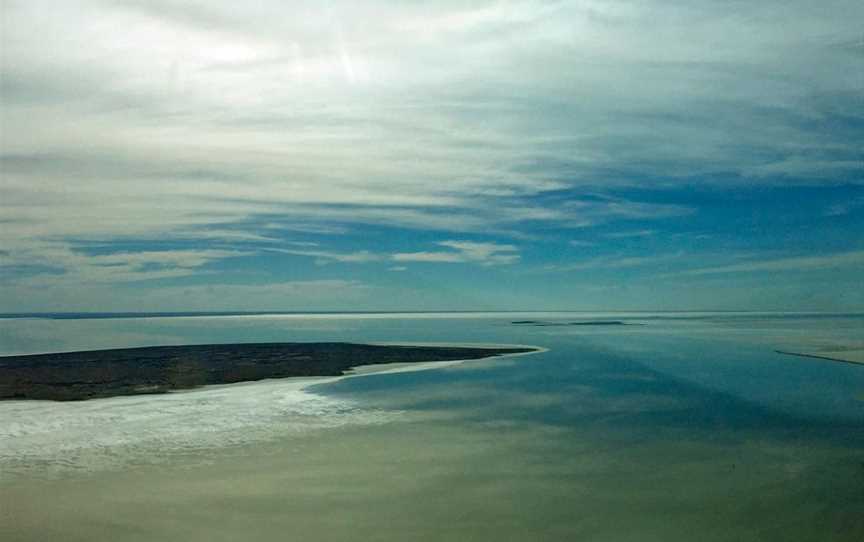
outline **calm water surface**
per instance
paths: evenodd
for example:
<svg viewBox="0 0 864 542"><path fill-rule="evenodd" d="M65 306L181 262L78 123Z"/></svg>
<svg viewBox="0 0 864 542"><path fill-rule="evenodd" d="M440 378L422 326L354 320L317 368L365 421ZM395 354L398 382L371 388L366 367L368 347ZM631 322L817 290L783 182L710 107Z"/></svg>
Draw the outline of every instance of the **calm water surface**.
<svg viewBox="0 0 864 542"><path fill-rule="evenodd" d="M574 540L621 541L684 540L864 540L864 367L775 354L774 349L806 349L827 344L854 345L864 337L862 316L599 314L645 325L596 327L540 327L511 325L527 315L267 316L76 320L0 319L0 352L7 354L166 344L254 341L446 342L532 344L550 349L540 354L475 362L427 371L372 375L316 384L304 390L296 382L270 381L151 397L131 397L73 403L0 402L0 540ZM564 321L592 319L599 315L545 314L530 318Z"/></svg>

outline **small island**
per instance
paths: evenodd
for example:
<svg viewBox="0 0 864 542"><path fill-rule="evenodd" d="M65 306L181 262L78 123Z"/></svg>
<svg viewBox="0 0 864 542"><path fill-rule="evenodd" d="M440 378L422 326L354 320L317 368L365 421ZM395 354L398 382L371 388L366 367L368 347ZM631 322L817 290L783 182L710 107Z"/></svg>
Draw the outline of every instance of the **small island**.
<svg viewBox="0 0 864 542"><path fill-rule="evenodd" d="M273 378L325 376L339 376L357 366L378 364L468 360L511 354L535 352L536 348L492 348L437 346L394 346L331 342L327 343L273 343L161 346L0 357L0 399L32 399L70 401L126 395L155 394L215 384L225 384Z"/></svg>
<svg viewBox="0 0 864 542"><path fill-rule="evenodd" d="M613 326L636 325L617 320L603 320L587 321L565 322L544 321L530 320L521 320L519 321L512 321L511 324L515 325L538 326Z"/></svg>

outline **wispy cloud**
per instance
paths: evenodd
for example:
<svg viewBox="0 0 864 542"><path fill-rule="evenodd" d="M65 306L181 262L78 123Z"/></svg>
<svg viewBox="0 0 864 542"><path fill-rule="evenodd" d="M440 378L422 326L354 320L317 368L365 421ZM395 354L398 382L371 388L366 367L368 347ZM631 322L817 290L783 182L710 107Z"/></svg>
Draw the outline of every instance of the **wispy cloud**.
<svg viewBox="0 0 864 542"><path fill-rule="evenodd" d="M613 201L600 206L583 201L557 207L527 202L535 195L579 188L595 193L611 186L633 186L645 174L659 177L658 187L724 171L769 182L772 170L808 183L828 182L860 164L854 132L829 134L799 120L852 111L857 85L846 76L857 68L857 55L829 45L856 39L858 32L850 5L813 12L799 3L749 5L736 18L712 3L698 2L682 11L660 2L621 3L600 7L594 2L544 4L539 2L421 5L375 2L358 5L299 2L291 10L304 16L286 17L284 2L262 1L239 12L231 2L113 2L36 0L10 4L4 11L4 132L15 135L4 139L5 213L17 235L159 235L191 226L231 223L266 214L289 215L317 222L332 220L414 227L447 227L440 208L454 230L476 231L498 221L550 220L564 224L608 218L681 215L685 208ZM834 36L822 46L805 37L831 27ZM340 204L361 207L340 216ZM811 82L815 67L821 75L818 90ZM805 170L793 162L806 152Z"/></svg>
<svg viewBox="0 0 864 542"><path fill-rule="evenodd" d="M403 253L392 254L392 260L399 262L423 262L446 263L477 263L483 265L502 265L513 264L519 261L520 257L517 247L507 244L485 243L465 241L444 241L437 243L441 246L447 247L454 250L446 251Z"/></svg>
<svg viewBox="0 0 864 542"><path fill-rule="evenodd" d="M19 244L7 250L0 261L0 270L5 281L23 285L52 284L64 283L70 287L80 284L90 284L132 282L179 277L206 273L201 269L214 262L250 255L252 253L242 251L206 249L202 250L173 250L122 252L95 254L80 250L73 250L61 243L44 243L36 245ZM23 273L19 271L22 267L28 271Z"/></svg>
<svg viewBox="0 0 864 542"><path fill-rule="evenodd" d="M683 252L677 252L673 253L644 256L615 255L598 257L576 262L564 264L547 265L542 268L543 271L566 272L599 269L616 269L649 266L666 265L673 261L680 260L686 256Z"/></svg>
<svg viewBox="0 0 864 542"><path fill-rule="evenodd" d="M37 275L60 274L85 284L200 275L270 248L323 263L432 262L508 265L522 262L517 242L583 237L584 228L606 224L612 235L585 238L600 245L641 232L662 231L703 211L698 202L659 196L706 187L721 193L744 187L800 184L814 187L859 185L864 116L860 113L859 46L863 6L843 0L827 0L815 11L810 2L773 0L729 6L698 0L683 6L655 0L544 2L537 0L420 3L377 0L363 3L262 0L238 8L235 2L208 0L31 0L3 5L2 106L0 241L8 265L35 269ZM333 240L370 229L425 231L424 240L484 238L498 243L446 241L438 245L359 246ZM99 242L114 261L80 249L83 243ZM836 204L827 214L847 214L858 204ZM180 256L172 242L196 252ZM588 265L617 265L612 257ZM618 266L637 261L622 255Z"/></svg>
<svg viewBox="0 0 864 542"><path fill-rule="evenodd" d="M265 248L264 251L280 253L292 255L310 257L315 258L317 263L324 264L335 262L348 263L365 263L379 261L385 258L384 256L367 251L367 250L345 253L321 250L293 249L271 248Z"/></svg>
<svg viewBox="0 0 864 542"><path fill-rule="evenodd" d="M312 250L304 248L281 248L263 247L263 251L315 258L317 263L321 265L334 262L345 263L363 263L389 261L398 262L457 263L475 263L483 265L491 265L512 264L520 261L519 250L515 245L483 242L461 241L450 240L435 243L439 246L451 249L446 251L425 251L393 253L377 253L366 250L350 252L339 252L323 250ZM390 267L390 270L406 270L400 266Z"/></svg>
<svg viewBox="0 0 864 542"><path fill-rule="evenodd" d="M756 260L733 264L684 270L668 274L668 276L694 276L741 273L764 272L807 271L848 267L861 267L864 273L864 251L850 251L846 252L821 255L803 256Z"/></svg>
<svg viewBox="0 0 864 542"><path fill-rule="evenodd" d="M625 231L608 233L604 234L604 237L612 239L634 238L647 237L652 236L656 234L656 230L644 229L643 230Z"/></svg>

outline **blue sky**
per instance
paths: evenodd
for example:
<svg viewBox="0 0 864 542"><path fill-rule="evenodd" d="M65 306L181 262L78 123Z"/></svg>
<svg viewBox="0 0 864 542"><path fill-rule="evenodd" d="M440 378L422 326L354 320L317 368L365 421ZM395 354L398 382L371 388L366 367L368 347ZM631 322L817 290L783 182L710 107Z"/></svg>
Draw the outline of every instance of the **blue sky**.
<svg viewBox="0 0 864 542"><path fill-rule="evenodd" d="M16 1L3 2L0 311L231 310L434 310L550 309L573 310L864 310L864 45L861 2L574 1L304 2L265 0L244 3L164 0Z"/></svg>

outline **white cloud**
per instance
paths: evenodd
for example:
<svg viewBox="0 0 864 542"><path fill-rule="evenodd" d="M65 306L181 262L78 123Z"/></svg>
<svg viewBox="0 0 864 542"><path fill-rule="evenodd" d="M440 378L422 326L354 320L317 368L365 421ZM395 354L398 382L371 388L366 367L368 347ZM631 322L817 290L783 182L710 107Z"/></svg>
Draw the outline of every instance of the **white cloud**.
<svg viewBox="0 0 864 542"><path fill-rule="evenodd" d="M464 262L465 260L461 254L457 252L414 252L410 253L398 253L393 255L392 260L399 262L422 262L445 263L451 263Z"/></svg>
<svg viewBox="0 0 864 542"><path fill-rule="evenodd" d="M180 277L205 273L202 268L216 261L250 255L250 252L208 249L200 250L173 250L122 252L95 254L81 250L74 250L62 243L45 243L31 244L25 243L7 244L0 265L0 272L8 272L24 266L35 269L23 275L4 277L5 281L22 286L55 285L65 285L72 288L80 284L117 283Z"/></svg>
<svg viewBox="0 0 864 542"><path fill-rule="evenodd" d="M350 263L365 263L383 260L383 256L365 250L347 253L343 253L321 250L293 249L265 248L261 250L272 252L282 253L292 255L311 257L315 258L319 263L324 264L333 262Z"/></svg>
<svg viewBox="0 0 864 542"><path fill-rule="evenodd" d="M368 225L530 237L532 225L575 228L617 220L648 220L687 217L693 208L625 200L603 194L614 188L672 188L695 183L860 183L859 72L861 2L759 2L729 6L714 2L669 3L656 1L489 2L337 2L260 0L238 8L235 2L154 0L33 0L4 3L2 74L1 243L19 264L69 270L78 266L81 280L136 280L189 274L204 267L159 260L118 262L115 276L76 251L76 242L191 239L216 250L224 243L273 244L287 232L329 235ZM392 260L510 264L520 260L517 250L461 244L432 251L394 254ZM361 251L343 253L299 246L295 253L326 262L386 261L387 255Z"/></svg>
<svg viewBox="0 0 864 542"><path fill-rule="evenodd" d="M565 272L598 269L614 269L638 267L662 265L667 265L672 262L682 259L686 255L682 252L645 256L636 256L616 255L599 257L577 262L566 264L549 265L542 268L542 271Z"/></svg>
<svg viewBox="0 0 864 542"><path fill-rule="evenodd" d="M417 252L411 253L398 253L391 256L394 261L403 262L465 263L478 263L482 265L504 265L517 263L520 259L519 251L515 246L507 244L488 243L465 241L451 241L439 241L438 245L453 249L452 251Z"/></svg>
<svg viewBox="0 0 864 542"><path fill-rule="evenodd" d="M634 238L647 237L652 236L656 234L656 230L644 229L643 230L623 231L619 232L615 232L604 234L604 237L614 239L619 239Z"/></svg>
<svg viewBox="0 0 864 542"><path fill-rule="evenodd" d="M291 249L265 247L260 250L264 251L315 258L318 264L325 264L334 262L347 263L364 263L384 261L407 262L451 263L477 263L485 265L512 264L518 262L520 258L518 249L515 245L505 244L447 240L436 243L451 250L445 251L429 251L407 252L390 254L384 253L376 253L365 250L350 252L339 252L323 250L311 250L304 248ZM396 266L389 270L404 271L406 267Z"/></svg>
<svg viewBox="0 0 864 542"><path fill-rule="evenodd" d="M727 265L684 270L668 275L670 276L692 276L773 271L779 272L788 271L807 271L848 267L861 267L864 271L864 251L851 251L845 252L821 255L805 256L800 256L751 261Z"/></svg>
<svg viewBox="0 0 864 542"><path fill-rule="evenodd" d="M519 260L518 248L513 245L493 243L486 243L463 241L444 241L437 244L459 251L467 261L475 261L492 264L509 264L514 263Z"/></svg>

